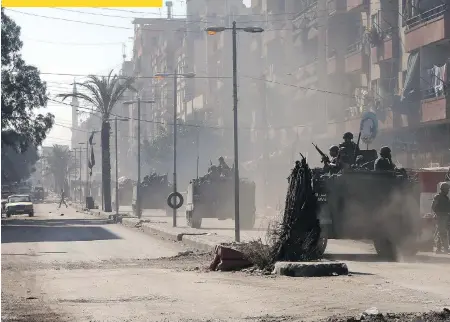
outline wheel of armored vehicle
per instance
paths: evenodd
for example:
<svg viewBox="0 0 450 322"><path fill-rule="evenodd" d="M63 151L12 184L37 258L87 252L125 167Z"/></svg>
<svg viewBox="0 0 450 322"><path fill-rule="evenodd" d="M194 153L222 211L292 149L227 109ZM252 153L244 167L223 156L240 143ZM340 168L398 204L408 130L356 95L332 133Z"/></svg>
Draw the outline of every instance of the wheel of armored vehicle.
<svg viewBox="0 0 450 322"><path fill-rule="evenodd" d="M201 228L202 221L202 217L201 216L198 212L190 211L186 211L186 218L187 224L189 227L198 229Z"/></svg>

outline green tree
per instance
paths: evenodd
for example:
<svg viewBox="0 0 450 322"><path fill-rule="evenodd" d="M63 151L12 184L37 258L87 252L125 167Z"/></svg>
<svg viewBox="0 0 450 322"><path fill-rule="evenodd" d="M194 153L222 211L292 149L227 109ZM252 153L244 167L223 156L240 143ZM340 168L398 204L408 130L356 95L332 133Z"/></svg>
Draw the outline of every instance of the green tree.
<svg viewBox="0 0 450 322"><path fill-rule="evenodd" d="M40 146L54 123L54 116L49 113L45 115L36 112L36 109L46 107L47 102L46 85L40 78L40 74L37 68L26 64L20 53L23 44L20 38L20 27L10 18L4 12L4 8L1 8L1 26L2 30L1 39L1 117L2 132L1 137L2 146L8 146L12 147L16 150L25 151L30 146Z"/></svg>
<svg viewBox="0 0 450 322"><path fill-rule="evenodd" d="M102 175L105 211L112 212L111 201L111 171L110 148L110 119L112 111L114 107L122 97L124 93L127 89L132 89L133 78L120 77L116 75L112 76L113 70L106 76L98 77L94 75L90 75L86 81L82 83L75 83L86 91L83 92L62 94L58 95L64 100L70 97L76 97L96 107L97 111L101 113L102 117L101 136L102 158Z"/></svg>
<svg viewBox="0 0 450 322"><path fill-rule="evenodd" d="M28 179L35 170L35 164L39 158L37 150L34 146L29 146L26 151L22 152L17 151L11 146L2 145L1 152L1 162L2 184L9 184L22 181Z"/></svg>
<svg viewBox="0 0 450 322"><path fill-rule="evenodd" d="M74 162L73 156L70 151L66 146L57 145L53 145L51 152L46 157L47 162L48 166L48 174L52 175L54 179L56 192L61 190L61 189L65 188L65 183L67 179L70 172L75 169L76 166Z"/></svg>

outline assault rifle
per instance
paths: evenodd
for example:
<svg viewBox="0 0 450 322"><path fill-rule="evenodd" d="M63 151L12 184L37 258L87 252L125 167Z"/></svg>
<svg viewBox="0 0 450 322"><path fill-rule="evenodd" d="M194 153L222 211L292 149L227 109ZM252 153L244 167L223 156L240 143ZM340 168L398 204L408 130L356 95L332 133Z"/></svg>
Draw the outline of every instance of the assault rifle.
<svg viewBox="0 0 450 322"><path fill-rule="evenodd" d="M330 163L330 159L329 159L328 155L325 154L316 144L312 143L315 148L319 154L320 154L322 158L321 162L325 164L326 164Z"/></svg>

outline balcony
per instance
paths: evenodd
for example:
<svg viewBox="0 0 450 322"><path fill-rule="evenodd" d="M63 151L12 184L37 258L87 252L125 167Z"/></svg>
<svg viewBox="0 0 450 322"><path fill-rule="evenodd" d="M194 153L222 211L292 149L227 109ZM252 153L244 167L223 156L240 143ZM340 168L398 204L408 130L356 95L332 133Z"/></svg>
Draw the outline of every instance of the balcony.
<svg viewBox="0 0 450 322"><path fill-rule="evenodd" d="M359 72L363 69L364 65L364 62L367 56L363 53L363 49L362 42L358 42L353 44L348 47L347 54L345 58L345 72L348 73L352 73Z"/></svg>
<svg viewBox="0 0 450 322"><path fill-rule="evenodd" d="M294 16L292 21L294 32L296 31L299 32L306 28L309 28L317 22L317 0L308 0L304 2L303 9Z"/></svg>
<svg viewBox="0 0 450 322"><path fill-rule="evenodd" d="M368 8L369 0L347 0L346 3L346 5L347 11L356 10L365 10Z"/></svg>
<svg viewBox="0 0 450 322"><path fill-rule="evenodd" d="M381 32L379 44L376 46L371 48L371 51L372 63L375 64L392 59L393 57L393 53L392 28L389 28L389 29L383 32Z"/></svg>
<svg viewBox="0 0 450 322"><path fill-rule="evenodd" d="M449 96L442 96L434 98L429 98L422 101L421 108L421 123L444 120L450 118L450 110L449 112L450 107Z"/></svg>
<svg viewBox="0 0 450 322"><path fill-rule="evenodd" d="M450 38L450 8L445 5L441 5L411 18L406 21L405 44L406 51L410 52L424 46Z"/></svg>

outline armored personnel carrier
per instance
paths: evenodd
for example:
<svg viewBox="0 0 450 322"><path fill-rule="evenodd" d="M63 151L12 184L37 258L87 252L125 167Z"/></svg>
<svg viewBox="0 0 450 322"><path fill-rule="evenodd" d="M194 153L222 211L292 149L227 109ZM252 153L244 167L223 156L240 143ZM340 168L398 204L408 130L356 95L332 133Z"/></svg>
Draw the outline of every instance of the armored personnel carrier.
<svg viewBox="0 0 450 322"><path fill-rule="evenodd" d="M148 209L161 209L166 210L166 215L170 216L172 213L166 202L167 198L171 191L171 186L168 181L167 175L162 175L150 174L152 175L145 176L142 182L140 187L141 203L141 210ZM137 188L135 184L133 188L132 205L133 212L136 216L137 214L136 206Z"/></svg>
<svg viewBox="0 0 450 322"><path fill-rule="evenodd" d="M424 220L420 214L420 187L414 176L409 175L405 169L398 169L394 171L373 171L373 162L378 155L375 150L360 151L365 161L372 164L372 168L353 166L337 173L332 174L321 168L313 168L313 189L320 205L319 218L322 230L321 253L325 251L327 239L339 239L372 240L378 254L384 258L395 259L403 255L415 255L425 244L429 244L430 240L423 240L422 228Z"/></svg>
<svg viewBox="0 0 450 322"><path fill-rule="evenodd" d="M186 218L188 225L193 228L200 228L202 223L202 218L216 218L219 220L234 219L235 210L234 205L234 185L233 170L231 170L225 175L219 176L215 176L211 173L198 179L193 179L188 186L186 204ZM255 202L255 183L241 177L240 184L240 225L241 229L253 229L255 222L255 215L256 211Z"/></svg>

